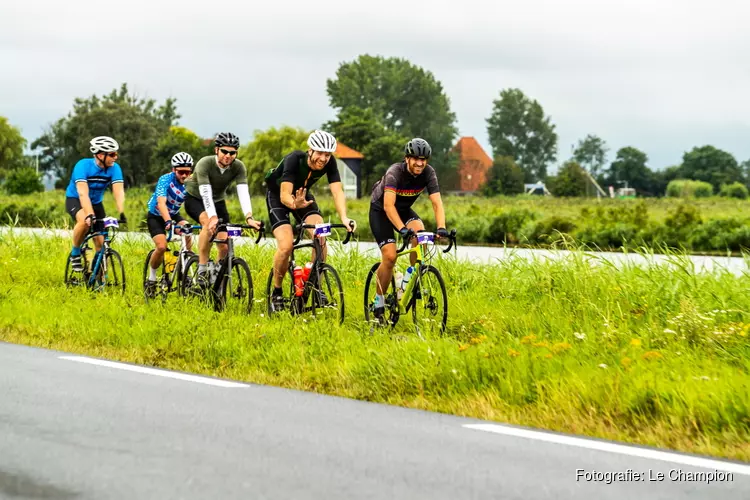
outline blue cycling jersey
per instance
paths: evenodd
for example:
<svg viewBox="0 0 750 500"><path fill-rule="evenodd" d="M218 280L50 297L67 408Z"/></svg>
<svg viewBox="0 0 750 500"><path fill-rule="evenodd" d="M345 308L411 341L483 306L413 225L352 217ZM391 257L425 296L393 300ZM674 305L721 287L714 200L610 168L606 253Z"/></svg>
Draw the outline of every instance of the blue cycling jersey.
<svg viewBox="0 0 750 500"><path fill-rule="evenodd" d="M105 190L112 184L124 182L121 167L116 162L110 167L105 169L98 166L93 158L86 158L78 161L75 166L72 173L71 178L66 190L66 197L75 198L80 198L76 186L76 182L87 182L89 191L89 197L92 204L97 204L102 203Z"/></svg>
<svg viewBox="0 0 750 500"><path fill-rule="evenodd" d="M179 212L180 208L184 201L186 192L184 185L179 182L176 175L171 172L160 177L156 186L155 191L152 195L148 203L148 212L157 216L161 215L158 209L157 202L157 197L166 197L166 204L170 215L175 215Z"/></svg>

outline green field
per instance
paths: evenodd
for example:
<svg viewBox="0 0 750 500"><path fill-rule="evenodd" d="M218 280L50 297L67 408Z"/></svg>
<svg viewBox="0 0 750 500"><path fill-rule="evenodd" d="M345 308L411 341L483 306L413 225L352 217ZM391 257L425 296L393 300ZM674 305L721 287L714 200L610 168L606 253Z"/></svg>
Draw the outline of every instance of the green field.
<svg viewBox="0 0 750 500"><path fill-rule="evenodd" d="M460 244L501 245L544 248L571 244L584 245L592 249L612 250L650 248L659 251L668 248L695 253L722 254L738 254L750 248L750 201L718 197L697 199L688 201L671 198L626 199L562 198L527 196L486 198L471 196L449 196L444 199L448 226L458 230ZM24 197L10 196L0 199L0 221L25 226L67 227L72 222L64 210L64 191L52 191ZM145 230L146 205L151 193L145 188L127 190L126 212L130 223L130 230ZM369 199L364 198L347 202L349 215L359 222L358 237L363 240L372 240L368 221ZM423 195L414 207L425 221L428 229L436 230L430 202ZM316 190L323 216L337 219L333 204L325 189ZM268 220L263 196L255 196L252 201L256 217ZM232 217L240 218L239 203L231 196L228 203ZM106 194L105 202L108 212L114 214L114 204L111 194Z"/></svg>
<svg viewBox="0 0 750 500"><path fill-rule="evenodd" d="M237 249L252 267L257 303L250 315L211 312L202 302L172 297L165 303L146 303L141 294L142 262L149 248L147 244L115 239L114 247L124 255L129 282L125 296L65 288L62 277L69 239L4 232L0 233L0 340L179 370L366 400L750 461L750 277L729 274L694 274L684 258L675 255L676 269L592 265L581 252L558 261L531 262L515 258L488 267L447 259L436 261L446 278L450 300L448 334L419 340L408 317L393 330L370 332L363 319L362 300L364 281L372 259L356 254L334 254L330 260L343 276L348 314L343 326L324 324L309 316L268 318L263 308L265 282L273 250L249 245Z"/></svg>

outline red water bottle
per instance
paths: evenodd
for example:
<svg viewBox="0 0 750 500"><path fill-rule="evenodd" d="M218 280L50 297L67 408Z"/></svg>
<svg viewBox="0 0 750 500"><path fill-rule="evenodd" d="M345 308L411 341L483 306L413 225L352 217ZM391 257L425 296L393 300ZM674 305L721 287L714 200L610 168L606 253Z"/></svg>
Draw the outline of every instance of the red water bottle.
<svg viewBox="0 0 750 500"><path fill-rule="evenodd" d="M311 271L313 265L312 262L307 262L303 270L302 274L302 278L305 283L309 278Z"/></svg>
<svg viewBox="0 0 750 500"><path fill-rule="evenodd" d="M304 287L303 272L303 268L299 266L296 266L293 271L294 282L295 292L295 296L302 296Z"/></svg>

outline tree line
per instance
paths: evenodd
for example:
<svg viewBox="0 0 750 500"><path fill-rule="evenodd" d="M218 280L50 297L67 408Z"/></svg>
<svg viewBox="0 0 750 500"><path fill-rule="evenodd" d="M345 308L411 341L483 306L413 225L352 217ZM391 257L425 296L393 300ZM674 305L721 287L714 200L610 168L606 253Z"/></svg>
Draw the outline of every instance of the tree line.
<svg viewBox="0 0 750 500"><path fill-rule="evenodd" d="M539 102L516 88L501 89L486 120L493 163L481 192L488 195L522 193L525 183L544 182L555 196L578 196L595 193L591 177L601 185L635 188L641 196L664 196L671 181L683 178L710 184L712 193L719 193L736 184L750 184L750 160L740 164L730 153L706 144L684 153L682 163L657 170L649 167L647 154L632 145L619 148L611 162L607 163L609 148L605 140L591 133L579 140L569 159L559 157L556 127ZM458 188L458 157L453 148L458 137L457 119L444 88L431 72L404 59L365 55L340 64L335 75L325 83L329 104L336 112L336 118L319 126L364 155L360 180L363 194L368 192L387 167L401 157L405 141L415 136L427 138L434 150L432 162L446 191ZM172 97L162 103L132 95L125 84L105 95L74 99L72 110L49 126L42 135L31 142L30 148L38 152L39 170L58 177L58 186L65 184L76 161L88 155L89 138L105 134L116 138L121 146L120 161L129 187L153 183L168 167L170 156L183 150L198 158L212 152L212 143L179 124L177 101ZM252 139L241 147L239 157L247 164L252 188L261 189L263 174L293 148L303 148L308 131L298 127L284 126L263 131L255 130ZM42 190L30 157L23 154L28 142L6 118L0 117L0 180L9 192ZM549 168L561 161L556 175L548 175Z"/></svg>

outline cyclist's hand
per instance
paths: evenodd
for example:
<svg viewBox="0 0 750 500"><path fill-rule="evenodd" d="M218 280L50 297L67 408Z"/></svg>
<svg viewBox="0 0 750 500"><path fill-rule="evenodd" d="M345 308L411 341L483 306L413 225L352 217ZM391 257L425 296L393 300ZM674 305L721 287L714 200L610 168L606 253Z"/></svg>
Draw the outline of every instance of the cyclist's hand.
<svg viewBox="0 0 750 500"><path fill-rule="evenodd" d="M296 191L294 202L295 204L295 209L306 208L314 202L311 200L306 200L306 188L301 188Z"/></svg>
<svg viewBox="0 0 750 500"><path fill-rule="evenodd" d="M353 219L345 218L343 219L342 220L342 224L346 226L348 232L352 232L356 231L356 227L357 227L356 223Z"/></svg>
<svg viewBox="0 0 750 500"><path fill-rule="evenodd" d="M96 218L94 214L89 214L85 219L85 223L90 227L93 225L96 220Z"/></svg>
<svg viewBox="0 0 750 500"><path fill-rule="evenodd" d="M214 216L209 219L209 222L208 227L209 233L214 234L216 231L218 224L218 216Z"/></svg>
<svg viewBox="0 0 750 500"><path fill-rule="evenodd" d="M405 240L414 233L410 229L405 226L399 230L399 233L404 240Z"/></svg>
<svg viewBox="0 0 750 500"><path fill-rule="evenodd" d="M446 228L438 228L437 230L437 234L439 238L447 238L449 237L449 233Z"/></svg>
<svg viewBox="0 0 750 500"><path fill-rule="evenodd" d="M127 224L127 219L124 213L120 213L118 223L123 224Z"/></svg>
<svg viewBox="0 0 750 500"><path fill-rule="evenodd" d="M165 222L165 231L169 231L173 228L174 222L173 220L170 220Z"/></svg>
<svg viewBox="0 0 750 500"><path fill-rule="evenodd" d="M251 217L247 217L246 220L246 224L252 227L257 231L260 230L261 222L262 221L255 220Z"/></svg>

